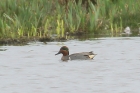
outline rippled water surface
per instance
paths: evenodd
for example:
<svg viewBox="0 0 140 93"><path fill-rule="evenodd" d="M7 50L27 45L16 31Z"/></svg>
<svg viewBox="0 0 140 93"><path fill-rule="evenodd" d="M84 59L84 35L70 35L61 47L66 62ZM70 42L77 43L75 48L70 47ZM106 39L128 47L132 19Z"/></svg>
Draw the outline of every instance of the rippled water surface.
<svg viewBox="0 0 140 93"><path fill-rule="evenodd" d="M119 37L120 38L99 38L95 40L90 40L80 41L72 40L65 42L50 42L46 44L40 43L42 42L30 43L29 45L21 46L1 46L0 48L6 51L0 51L0 93L140 93L140 88L139 90L140 82L140 37L122 37L124 38ZM60 48L60 47L64 45L68 46L70 50L70 54L77 52L92 51L98 55L92 60L82 60L84 61L79 60L73 61L63 62L60 60L62 55L53 55L56 54Z"/></svg>

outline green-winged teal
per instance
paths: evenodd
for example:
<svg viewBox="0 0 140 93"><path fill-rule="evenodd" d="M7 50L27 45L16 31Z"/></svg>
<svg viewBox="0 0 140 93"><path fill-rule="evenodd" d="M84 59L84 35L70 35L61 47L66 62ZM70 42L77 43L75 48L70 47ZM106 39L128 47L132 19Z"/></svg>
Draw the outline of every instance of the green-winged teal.
<svg viewBox="0 0 140 93"><path fill-rule="evenodd" d="M69 55L69 50L67 46L62 46L57 54L54 55L57 55L62 53L63 55L61 59L62 61L66 61L70 59L71 60L78 60L76 59L83 60L89 60L94 58L96 54L95 55L92 51L90 52L86 52L76 53Z"/></svg>

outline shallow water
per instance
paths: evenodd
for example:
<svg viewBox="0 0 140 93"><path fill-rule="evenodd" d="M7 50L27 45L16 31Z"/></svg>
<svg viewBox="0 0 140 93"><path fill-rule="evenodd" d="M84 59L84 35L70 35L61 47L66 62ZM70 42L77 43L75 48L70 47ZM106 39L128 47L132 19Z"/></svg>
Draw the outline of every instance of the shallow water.
<svg viewBox="0 0 140 93"><path fill-rule="evenodd" d="M42 42L30 43L29 45L21 46L4 46L0 47L1 49L6 51L0 51L0 92L3 93L140 93L139 84L140 86L140 53L139 49L140 45L140 37L120 37L118 38L99 38L95 40L90 40L80 41L72 40L65 42L50 42L46 44L40 43ZM60 60L62 55L55 56L55 55L63 44L69 47L71 53L89 51L93 51L98 55L92 60L82 60L84 61L79 60L73 61L63 62Z"/></svg>

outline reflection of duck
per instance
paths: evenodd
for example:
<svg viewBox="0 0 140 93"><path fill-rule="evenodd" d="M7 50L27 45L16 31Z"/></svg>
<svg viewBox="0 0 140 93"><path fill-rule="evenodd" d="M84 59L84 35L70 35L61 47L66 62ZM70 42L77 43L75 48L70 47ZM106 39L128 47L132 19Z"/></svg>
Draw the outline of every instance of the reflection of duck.
<svg viewBox="0 0 140 93"><path fill-rule="evenodd" d="M71 60L78 60L76 59L83 60L89 60L94 58L96 54L95 55L92 51L90 52L86 52L76 53L69 55L69 50L67 46L62 46L57 54L54 55L57 55L62 53L63 55L61 59L62 61L66 61L70 59Z"/></svg>

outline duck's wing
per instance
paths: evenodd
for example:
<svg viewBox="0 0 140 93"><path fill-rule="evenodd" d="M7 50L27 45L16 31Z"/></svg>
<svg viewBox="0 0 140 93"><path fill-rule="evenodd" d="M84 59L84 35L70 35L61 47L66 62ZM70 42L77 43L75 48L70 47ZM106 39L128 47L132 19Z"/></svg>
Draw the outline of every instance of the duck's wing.
<svg viewBox="0 0 140 93"><path fill-rule="evenodd" d="M69 55L70 59L72 60L81 59L79 60L84 60L93 59L95 55L94 54L92 51L90 52L85 52L77 53Z"/></svg>
<svg viewBox="0 0 140 93"><path fill-rule="evenodd" d="M89 55L94 55L93 51L89 52L81 52L82 54L86 56Z"/></svg>

